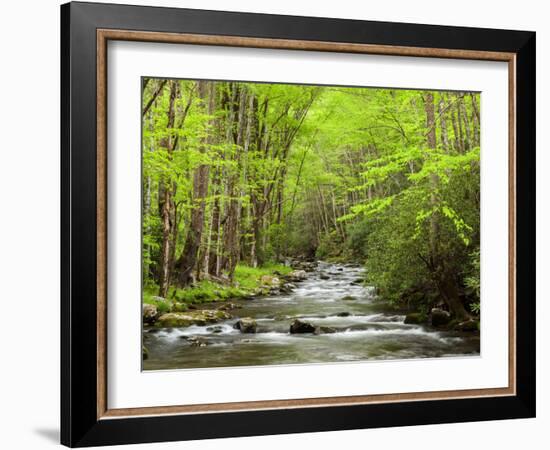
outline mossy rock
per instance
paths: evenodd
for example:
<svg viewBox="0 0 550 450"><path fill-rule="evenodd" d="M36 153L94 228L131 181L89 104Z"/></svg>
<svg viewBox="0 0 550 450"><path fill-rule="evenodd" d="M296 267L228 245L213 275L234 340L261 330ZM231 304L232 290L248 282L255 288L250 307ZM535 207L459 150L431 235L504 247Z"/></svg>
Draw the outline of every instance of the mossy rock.
<svg viewBox="0 0 550 450"><path fill-rule="evenodd" d="M245 318L242 318L234 324L234 328L239 330L243 333L256 333L257 329L257 325L256 321L252 318L248 317L243 317Z"/></svg>
<svg viewBox="0 0 550 450"><path fill-rule="evenodd" d="M159 312L157 306L152 304L144 303L142 305L142 311L143 323L147 324L151 324L154 323L159 314Z"/></svg>
<svg viewBox="0 0 550 450"><path fill-rule="evenodd" d="M160 327L187 327L193 325L205 326L204 325L218 322L229 319L232 317L228 312L217 310L195 310L197 311L179 312L173 312L164 314L158 318L156 325Z"/></svg>
<svg viewBox="0 0 550 450"><path fill-rule="evenodd" d="M352 301L357 300L357 297L349 295L342 297L341 300L346 301Z"/></svg>
<svg viewBox="0 0 550 450"><path fill-rule="evenodd" d="M426 323L427 319L427 315L423 313L410 313L406 315L404 322L406 324L422 324Z"/></svg>

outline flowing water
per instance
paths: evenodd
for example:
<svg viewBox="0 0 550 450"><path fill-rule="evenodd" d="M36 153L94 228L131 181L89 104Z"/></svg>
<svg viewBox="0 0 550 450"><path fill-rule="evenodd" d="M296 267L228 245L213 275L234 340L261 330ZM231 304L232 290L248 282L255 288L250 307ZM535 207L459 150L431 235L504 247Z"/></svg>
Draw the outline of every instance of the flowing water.
<svg viewBox="0 0 550 450"><path fill-rule="evenodd" d="M363 286L356 281L363 276L362 268L335 264L320 263L316 271L308 273L307 279L298 283L292 293L232 302L242 307L230 311L234 318L214 325L166 329L144 329L144 342L149 351L149 357L144 363L144 370L292 364L338 362L383 359L405 359L480 355L480 338L477 334L442 331L438 331L426 326L404 324L405 313L393 311L374 297L374 289ZM290 323L296 318L317 326L334 328L336 332L318 335L310 334L289 334ZM244 334L232 327L239 317L253 317L257 322L257 334ZM190 345L195 336L207 345L198 347Z"/></svg>

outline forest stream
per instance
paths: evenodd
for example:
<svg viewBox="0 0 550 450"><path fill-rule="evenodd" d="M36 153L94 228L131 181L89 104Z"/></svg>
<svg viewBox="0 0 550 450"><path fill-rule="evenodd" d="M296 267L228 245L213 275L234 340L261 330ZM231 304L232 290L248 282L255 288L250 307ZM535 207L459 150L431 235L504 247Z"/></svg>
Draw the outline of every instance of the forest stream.
<svg viewBox="0 0 550 450"><path fill-rule="evenodd" d="M404 359L480 355L480 335L453 331L440 331L425 325L404 324L405 312L395 311L376 299L373 288L366 287L359 281L363 276L363 267L320 262L314 270L289 293L270 295L249 300L234 301L235 308L229 311L234 318L213 325L155 329L144 329L144 341L150 355L144 362L144 369L149 370L314 363L356 361L380 359ZM322 333L291 334L288 327L296 319L330 331ZM256 333L246 334L233 327L240 318L253 318L257 324ZM198 338L202 345L192 345Z"/></svg>

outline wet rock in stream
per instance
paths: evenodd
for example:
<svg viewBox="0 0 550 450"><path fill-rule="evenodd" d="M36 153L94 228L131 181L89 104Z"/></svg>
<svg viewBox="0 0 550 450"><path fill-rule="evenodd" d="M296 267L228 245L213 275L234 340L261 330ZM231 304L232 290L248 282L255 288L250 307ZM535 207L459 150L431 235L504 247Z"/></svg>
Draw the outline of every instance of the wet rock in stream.
<svg viewBox="0 0 550 450"><path fill-rule="evenodd" d="M298 319L296 319L291 323L289 331L291 334L295 334L314 333L316 328L315 326L307 322L304 322Z"/></svg>
<svg viewBox="0 0 550 450"><path fill-rule="evenodd" d="M289 275L287 270L263 280L264 286L249 298L234 298L205 305L196 305L198 309L159 315L154 325L145 324L143 343L149 352L143 366L147 370L188 368L255 366L270 364L291 364L345 361L447 357L457 355L479 355L479 333L454 330L457 324L465 322L459 329L478 328L478 321L455 320L438 327L431 326L432 316L431 311L426 311L417 324L404 324L406 311L389 307L382 297L377 297L376 289L369 286L363 268L359 266L322 262L315 263L300 259L286 263L294 269ZM305 270L315 266L313 273ZM281 292L290 288L292 292Z"/></svg>
<svg viewBox="0 0 550 450"><path fill-rule="evenodd" d="M241 331L241 333L256 333L257 329L257 325L256 321L252 318L248 317L244 318L242 318L237 321L234 325L233 327Z"/></svg>
<svg viewBox="0 0 550 450"><path fill-rule="evenodd" d="M191 347L205 347L208 345L207 341L203 338L195 336L192 336L187 338L187 342L189 343Z"/></svg>

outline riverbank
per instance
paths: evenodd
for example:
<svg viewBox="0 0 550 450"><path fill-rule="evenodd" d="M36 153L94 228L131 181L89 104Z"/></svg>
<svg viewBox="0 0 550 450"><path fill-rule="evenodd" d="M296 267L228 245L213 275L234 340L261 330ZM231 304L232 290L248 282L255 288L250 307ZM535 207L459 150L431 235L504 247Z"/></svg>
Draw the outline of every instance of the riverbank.
<svg viewBox="0 0 550 450"><path fill-rule="evenodd" d="M296 282L305 281L308 272L316 271L319 261L300 261L296 260L287 265L271 264L256 268L244 265L238 265L235 271L234 279L208 277L184 289L171 288L166 299L153 294L158 291L158 286L151 286L144 290L143 299L143 321L145 326L176 327L214 323L232 318L228 312L222 312L238 308L236 301L272 295L289 294L296 288ZM469 332L475 332L480 330L479 317L463 320L457 320L447 311L439 307L430 307L426 309L426 302L414 302L413 306L406 296L403 302L389 302L374 294L371 300L378 305L379 310L404 315L404 323L429 326L442 330L451 330ZM320 280L327 280L350 267L359 268L356 264L329 260L322 263L336 268L336 272L319 271ZM350 280L350 286L364 285L365 281L363 276ZM375 288L365 287L375 294ZM306 325L304 329L314 329Z"/></svg>
<svg viewBox="0 0 550 450"><path fill-rule="evenodd" d="M244 265L237 265L233 281L226 278L217 278L211 277L201 280L186 288L170 288L166 298L158 297L158 286L149 286L144 289L143 296L143 320L145 325L172 326L179 326L168 324L175 321L158 321L162 316L169 313L180 313L187 312L200 321L200 314L194 311L217 309L229 309L226 305L232 301L244 299L250 299L261 296L288 292L294 287L293 282L299 281L305 278L305 271L280 264L270 264L256 268ZM213 320L215 315L211 315Z"/></svg>
<svg viewBox="0 0 550 450"><path fill-rule="evenodd" d="M320 262L316 268L305 273L304 281L288 282L294 286L286 292L279 290L253 297L203 303L183 313L166 313L152 325L144 327L143 340L148 352L144 356L144 370L154 370L187 368L354 361L377 359L402 359L450 356L479 355L479 333L435 328L428 323L417 324L405 323L407 311L382 301L377 297L375 289L364 285L364 268L357 266Z"/></svg>

